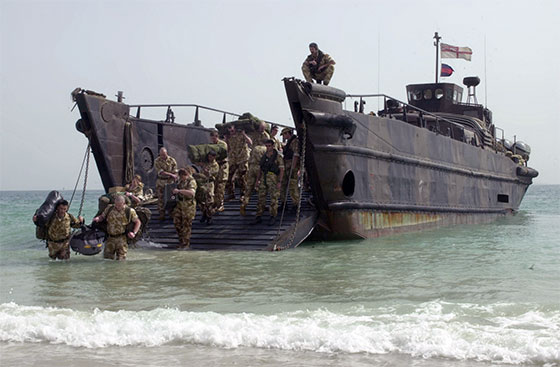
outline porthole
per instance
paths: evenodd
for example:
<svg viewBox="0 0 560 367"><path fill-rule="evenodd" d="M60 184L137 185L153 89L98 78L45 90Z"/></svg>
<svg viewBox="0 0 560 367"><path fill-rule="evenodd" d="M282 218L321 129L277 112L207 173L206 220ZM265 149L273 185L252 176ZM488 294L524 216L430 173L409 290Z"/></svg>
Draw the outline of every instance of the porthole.
<svg viewBox="0 0 560 367"><path fill-rule="evenodd" d="M154 155L150 148L146 147L142 150L141 155L141 164L144 171L148 171L152 169L154 165Z"/></svg>
<svg viewBox="0 0 560 367"><path fill-rule="evenodd" d="M435 98L439 100L439 99L443 98L444 94L442 89L440 88L439 88L435 90Z"/></svg>
<svg viewBox="0 0 560 367"><path fill-rule="evenodd" d="M350 169L344 176L342 183L342 190L345 196L350 197L354 194L355 186L355 178L353 173Z"/></svg>

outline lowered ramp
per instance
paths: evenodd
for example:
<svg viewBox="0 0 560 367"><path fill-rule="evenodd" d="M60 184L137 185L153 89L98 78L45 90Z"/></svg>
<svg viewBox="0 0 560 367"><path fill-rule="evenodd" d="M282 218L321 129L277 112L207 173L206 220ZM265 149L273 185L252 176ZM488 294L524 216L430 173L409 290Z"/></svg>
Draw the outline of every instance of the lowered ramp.
<svg viewBox="0 0 560 367"><path fill-rule="evenodd" d="M296 213L285 209L282 222L282 208L280 207L276 222L273 226L268 225L269 214L266 210L262 217L262 223L252 224L255 217L257 200L256 195L252 195L250 202L246 209L246 216L240 216L240 201L236 199L225 203L225 210L213 217L213 221L210 225L200 222L201 213L198 209L193 222L191 240L191 250L262 250L273 251L296 247L307 238L314 228L317 221L317 212L310 202L308 193L304 192L302 196L299 220L296 220ZM150 221L144 238L137 243L136 247L159 249L177 249L179 244L176 231L171 218L167 218L163 221L159 221L156 204L146 206L152 211L152 217ZM291 206L290 199L287 203Z"/></svg>

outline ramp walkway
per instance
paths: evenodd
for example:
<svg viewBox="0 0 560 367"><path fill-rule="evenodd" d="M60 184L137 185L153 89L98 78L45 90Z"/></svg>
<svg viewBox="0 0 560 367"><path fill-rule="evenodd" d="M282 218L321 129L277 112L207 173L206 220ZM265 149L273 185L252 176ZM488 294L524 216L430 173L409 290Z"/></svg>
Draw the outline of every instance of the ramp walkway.
<svg viewBox="0 0 560 367"><path fill-rule="evenodd" d="M211 225L200 223L201 213L198 209L192 227L191 250L258 250L273 251L296 247L307 238L314 228L317 220L317 213L314 207L310 204L309 193L304 192L301 201L299 220L296 220L296 212L285 209L282 223L280 220L282 216L282 210L280 206L276 222L273 226L268 226L269 212L265 211L260 224L252 224L256 214L257 195L253 194L246 209L246 216L240 216L240 202L237 194L236 199L226 202L224 211L215 215ZM177 234L171 218L167 217L162 222L158 218L157 206L153 204L147 206L152 212L152 216L143 239L137 243L136 247L159 249L177 249L179 244ZM287 205L292 206L290 198Z"/></svg>

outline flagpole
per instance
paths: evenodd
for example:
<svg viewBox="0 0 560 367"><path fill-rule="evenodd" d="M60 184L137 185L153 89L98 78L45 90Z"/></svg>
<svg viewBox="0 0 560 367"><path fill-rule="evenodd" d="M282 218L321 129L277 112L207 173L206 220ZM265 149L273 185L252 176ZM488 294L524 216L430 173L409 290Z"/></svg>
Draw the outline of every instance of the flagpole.
<svg viewBox="0 0 560 367"><path fill-rule="evenodd" d="M439 41L442 37L439 36L437 31L435 34L433 38L437 41L433 42L436 47L436 56L435 75L435 82L438 83L438 69L439 63Z"/></svg>

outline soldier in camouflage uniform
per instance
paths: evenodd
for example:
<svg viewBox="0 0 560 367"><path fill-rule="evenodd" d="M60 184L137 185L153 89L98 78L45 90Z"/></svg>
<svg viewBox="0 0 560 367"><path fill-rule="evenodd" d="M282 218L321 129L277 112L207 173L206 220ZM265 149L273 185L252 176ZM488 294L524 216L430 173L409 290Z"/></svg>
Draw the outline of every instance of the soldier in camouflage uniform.
<svg viewBox="0 0 560 367"><path fill-rule="evenodd" d="M105 241L104 253L103 254L104 258L109 259L125 260L128 249L127 236L132 239L136 236L141 226L141 222L137 215L135 210L129 207L125 203L125 199L123 195L119 195L115 199L114 205L109 205L102 214L92 219L95 222L107 221L107 237ZM134 223L134 229L127 233L127 227L130 223Z"/></svg>
<svg viewBox="0 0 560 367"><path fill-rule="evenodd" d="M269 135L265 130L265 124L260 122L258 130L251 134L252 146L248 164L248 170L246 176L246 184L242 199L242 203L240 207L240 212L244 217L245 213L246 207L250 199L253 189L257 188L256 183L257 176L260 169L260 161L266 150L264 142L270 139Z"/></svg>
<svg viewBox="0 0 560 367"><path fill-rule="evenodd" d="M56 205L55 212L47 225L47 245L49 253L49 257L52 259L68 260L70 256L69 244L70 240L71 228L78 228L84 223L84 218L80 216L77 219L72 215L68 213L68 202L65 200L61 200ZM37 222L37 217L35 214L32 221Z"/></svg>
<svg viewBox="0 0 560 367"><path fill-rule="evenodd" d="M225 189L228 177L229 168L228 161L227 157L221 161L218 161L219 169L218 174L215 181L214 190L214 212L220 212L224 210L224 197ZM217 130L213 130L210 134L210 137L212 144L218 144L224 147L227 151L228 147L226 142L220 139L219 138L219 134Z"/></svg>
<svg viewBox="0 0 560 367"><path fill-rule="evenodd" d="M277 151L282 152L283 147L281 141L276 137L277 133L278 135L279 129L278 125L273 124L271 128L270 138L274 141L274 146Z"/></svg>
<svg viewBox="0 0 560 367"><path fill-rule="evenodd" d="M136 207L141 204L144 199L144 185L141 180L141 176L137 174L133 178L131 183L125 186L125 194L130 200L132 209Z"/></svg>
<svg viewBox="0 0 560 367"><path fill-rule="evenodd" d="M179 169L179 179L177 184L177 188L173 190L173 194L177 195L177 204L173 212L173 220L179 239L179 248L184 249L190 248L190 242L192 223L196 213L196 202L195 197L197 186L195 179L191 176L193 171L191 167Z"/></svg>
<svg viewBox="0 0 560 367"><path fill-rule="evenodd" d="M284 164L286 172L283 179L282 184L281 198L280 199L282 202L287 201L286 190L289 185L289 192L293 206L292 211L294 211L299 202L300 196L298 185L298 180L300 168L299 161L300 156L299 153L299 142L297 136L293 135L292 128L284 128L282 131L282 135L286 143L283 149Z"/></svg>
<svg viewBox="0 0 560 367"><path fill-rule="evenodd" d="M166 148L162 147L160 150L159 155L154 162L154 166L157 172L156 187L156 193L158 198L158 202L159 220L165 220L164 195L164 189L166 184L173 183L177 178L177 165L176 160L172 157L168 155Z"/></svg>
<svg viewBox="0 0 560 367"><path fill-rule="evenodd" d="M214 211L214 190L215 182L219 172L219 166L216 160L216 152L212 150L207 154L207 162L201 163L202 171L194 174L197 183L196 200L200 207L202 214L200 221L203 223L211 224Z"/></svg>
<svg viewBox="0 0 560 367"><path fill-rule="evenodd" d="M248 168L249 150L249 145L252 145L252 141L242 129L236 129L233 125L229 131L229 135L227 139L229 168L228 178L226 186L226 200L234 199L234 184L233 179L235 174L237 173L240 186L241 195L243 194L246 184L246 173Z"/></svg>
<svg viewBox="0 0 560 367"><path fill-rule="evenodd" d="M307 56L302 66L302 72L307 82L312 82L314 78L318 84L328 85L333 75L335 62L328 54L324 54L318 47L316 43L309 43L309 49L311 54Z"/></svg>
<svg viewBox="0 0 560 367"><path fill-rule="evenodd" d="M268 139L265 143L266 151L260 162L260 169L257 176L258 194L258 202L256 216L254 222L256 224L261 222L261 217L264 211L266 204L267 193L270 198L270 216L269 225L273 225L276 220L278 209L278 200L280 193L281 182L284 174L284 166L281 154L275 149L273 140ZM261 183L261 177L263 178Z"/></svg>

